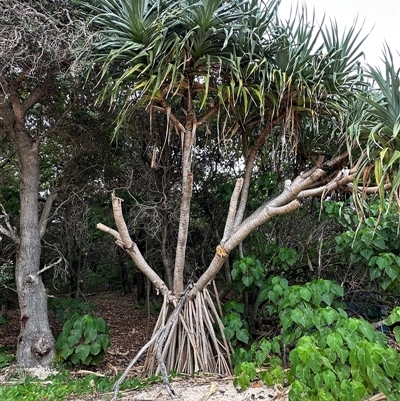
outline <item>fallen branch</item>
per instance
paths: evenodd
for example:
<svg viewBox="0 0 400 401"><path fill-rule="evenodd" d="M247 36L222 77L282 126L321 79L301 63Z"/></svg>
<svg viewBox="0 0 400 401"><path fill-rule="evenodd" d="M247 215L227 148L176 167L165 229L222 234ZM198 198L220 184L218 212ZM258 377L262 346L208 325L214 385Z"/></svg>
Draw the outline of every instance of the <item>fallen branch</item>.
<svg viewBox="0 0 400 401"><path fill-rule="evenodd" d="M383 393L379 393L375 395L368 399L368 401L386 401L387 399L386 395Z"/></svg>
<svg viewBox="0 0 400 401"><path fill-rule="evenodd" d="M93 375L99 377L106 377L105 375L97 372L86 370L79 370L74 373L77 375Z"/></svg>

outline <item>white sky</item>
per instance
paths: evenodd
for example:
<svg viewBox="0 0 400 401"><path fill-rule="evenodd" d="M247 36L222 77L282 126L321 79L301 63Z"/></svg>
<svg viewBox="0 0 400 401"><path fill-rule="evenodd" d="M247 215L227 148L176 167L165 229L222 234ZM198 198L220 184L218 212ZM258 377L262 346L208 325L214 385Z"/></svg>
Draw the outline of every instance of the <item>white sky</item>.
<svg viewBox="0 0 400 401"><path fill-rule="evenodd" d="M326 14L325 21L329 23L329 18L336 19L339 29L343 29L351 26L355 18L358 16L358 23L360 27L365 19L364 27L362 32L366 34L372 30L362 47L366 57L366 62L373 66L383 65L380 60L385 41L387 42L395 60L395 67L400 69L400 56L396 53L400 52L400 0L299 0L299 4L306 4L311 14L314 7L317 21L321 21L324 14ZM279 10L279 14L282 19L288 18L290 14L290 9L293 4L294 11L298 0L282 0Z"/></svg>

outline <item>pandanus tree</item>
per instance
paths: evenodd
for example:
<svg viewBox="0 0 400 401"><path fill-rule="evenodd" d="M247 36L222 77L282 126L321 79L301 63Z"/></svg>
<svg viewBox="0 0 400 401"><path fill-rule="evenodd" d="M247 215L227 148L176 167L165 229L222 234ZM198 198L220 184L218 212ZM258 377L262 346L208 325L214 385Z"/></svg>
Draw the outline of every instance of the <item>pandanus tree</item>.
<svg viewBox="0 0 400 401"><path fill-rule="evenodd" d="M399 137L400 131L400 68L396 68L391 51L387 46L383 53L381 68L369 66L366 74L373 83L369 90L358 94L360 118L349 128L348 143L350 148L362 150L363 154L360 158L360 166L356 179L367 185L370 180L377 184L380 201L380 208L382 212L387 211L387 206L394 201L400 206L400 141Z"/></svg>
<svg viewBox="0 0 400 401"><path fill-rule="evenodd" d="M181 156L178 166L181 170L179 223L172 286L168 287L164 281L146 261L130 236L123 216L121 199L113 193L112 203L117 230L99 223L98 228L113 236L118 246L122 247L165 298L146 363L147 373L167 369L184 372L207 371L225 374L230 372L229 349L219 315L218 304L207 289L232 251L255 229L276 215L289 212L299 207L301 198L322 194L331 188L351 188L350 178L340 170L349 161L343 138L346 128L341 123L341 116L346 114L347 105L341 101L343 96L352 97L351 90L360 84L360 71L357 61L360 46L359 31L353 26L341 37L334 22L327 30L317 27L304 10L300 10L296 19L281 24L276 17L279 0L257 1L182 0L178 2L133 0L101 0L94 6L89 6L93 15L93 25L97 31L97 44L93 52L94 60L102 65L102 78L108 80L102 99L111 98L111 104L124 104L116 130L123 125L133 109L139 105L146 105L150 120L157 112L165 115L167 127L164 140L168 142L173 134L181 140ZM222 238L209 265L196 282L185 282L185 257L190 221L190 209L193 186L196 179L193 175L193 153L197 151L196 136L208 132L222 140L239 134L242 138L242 152L245 160L242 178L238 179L233 191ZM264 203L247 217L246 206L252 174L267 138L278 138L278 143L285 143L284 158L301 155L303 172L292 181L287 180L281 193ZM155 161L164 148L160 146L154 148Z"/></svg>

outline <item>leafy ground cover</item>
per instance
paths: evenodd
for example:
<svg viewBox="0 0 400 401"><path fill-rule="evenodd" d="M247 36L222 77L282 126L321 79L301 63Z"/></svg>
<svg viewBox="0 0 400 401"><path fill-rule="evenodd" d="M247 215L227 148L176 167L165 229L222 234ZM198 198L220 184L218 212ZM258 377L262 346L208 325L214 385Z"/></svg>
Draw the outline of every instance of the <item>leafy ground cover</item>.
<svg viewBox="0 0 400 401"><path fill-rule="evenodd" d="M9 401L16 400L49 400L54 401L67 399L72 399L77 396L90 396L103 394L110 391L115 381L115 376L125 369L129 362L150 336L155 322L154 316L139 308L134 294L124 296L116 294L103 293L86 298L88 302L92 303L97 311L92 313L104 319L110 329L110 335L111 345L106 352L104 358L98 365L84 368L71 367L69 371L62 369L60 375L47 377L44 382L28 378L12 365L19 332L19 312L15 304L9 310L5 323L1 328L0 345L1 355L0 362L5 361L0 366L1 370L0 379L0 399ZM147 384L147 381L140 381L133 370L129 380L122 385L121 390L140 388ZM56 338L61 332L62 326L54 313L50 311L50 319L53 332ZM96 375L89 375L90 370Z"/></svg>

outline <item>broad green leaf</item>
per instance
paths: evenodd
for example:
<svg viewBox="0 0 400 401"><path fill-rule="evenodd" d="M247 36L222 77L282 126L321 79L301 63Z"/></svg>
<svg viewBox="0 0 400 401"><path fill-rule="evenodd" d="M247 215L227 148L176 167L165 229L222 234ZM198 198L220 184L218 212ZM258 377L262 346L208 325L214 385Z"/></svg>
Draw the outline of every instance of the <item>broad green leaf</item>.
<svg viewBox="0 0 400 401"><path fill-rule="evenodd" d="M83 364L87 365L94 364L93 361L93 357L96 357L96 355L93 355L89 354L83 362L82 360Z"/></svg>
<svg viewBox="0 0 400 401"><path fill-rule="evenodd" d="M360 330L369 341L373 341L375 337L376 333L376 332L372 325L366 321L362 319L359 328Z"/></svg>
<svg viewBox="0 0 400 401"><path fill-rule="evenodd" d="M399 359L397 354L396 351L391 348L390 347L387 351L387 355L383 358L383 365L384 369L389 377L393 378L399 366Z"/></svg>
<svg viewBox="0 0 400 401"><path fill-rule="evenodd" d="M381 276L381 269L380 271L379 267L372 267L369 269L370 277L371 281L376 279L377 278Z"/></svg>
<svg viewBox="0 0 400 401"><path fill-rule="evenodd" d="M337 355L335 351L330 348L325 348L323 351L326 358L326 361L324 358L322 359L325 366L330 368L333 369L332 364L336 362L337 358Z"/></svg>
<svg viewBox="0 0 400 401"><path fill-rule="evenodd" d="M78 316L75 320L73 324L73 328L77 330L83 331L84 327L84 323L83 316Z"/></svg>
<svg viewBox="0 0 400 401"><path fill-rule="evenodd" d="M351 373L353 380L362 382L363 381L365 380L365 375L366 369L362 368L360 364L358 363L354 363L356 364L351 364Z"/></svg>
<svg viewBox="0 0 400 401"><path fill-rule="evenodd" d="M93 327L89 327L85 330L84 334L85 340L85 344L88 344L92 342L96 339L98 333L96 329Z"/></svg>
<svg viewBox="0 0 400 401"><path fill-rule="evenodd" d="M333 284L331 290L334 294L340 297L343 297L344 295L344 288L341 286L337 284Z"/></svg>
<svg viewBox="0 0 400 401"><path fill-rule="evenodd" d="M313 378L314 380L314 387L318 389L322 387L323 383L323 378L322 373L316 373Z"/></svg>
<svg viewBox="0 0 400 401"><path fill-rule="evenodd" d="M312 293L309 288L303 287L300 290L300 295L302 299L308 302L311 298L312 297Z"/></svg>
<svg viewBox="0 0 400 401"><path fill-rule="evenodd" d="M275 380L273 376L267 371L262 370L259 373L260 378L267 387L271 387L275 384Z"/></svg>
<svg viewBox="0 0 400 401"><path fill-rule="evenodd" d="M349 355L349 351L345 348L344 348L335 349L341 363L345 364Z"/></svg>
<svg viewBox="0 0 400 401"><path fill-rule="evenodd" d="M330 325L335 321L338 316L338 313L333 309L329 307L325 307L322 312L325 319L328 325Z"/></svg>
<svg viewBox="0 0 400 401"><path fill-rule="evenodd" d="M370 258L374 253L374 251L370 248L365 248L361 250L360 253L364 258L368 261Z"/></svg>
<svg viewBox="0 0 400 401"><path fill-rule="evenodd" d="M400 326L397 326L392 329L394 330L392 330L395 337L397 343L400 343Z"/></svg>
<svg viewBox="0 0 400 401"><path fill-rule="evenodd" d="M304 327L306 327L306 322L304 314L302 310L298 308L295 308L291 313L291 317L294 322Z"/></svg>
<svg viewBox="0 0 400 401"><path fill-rule="evenodd" d="M329 306L330 306L335 298L335 294L334 294L330 292L324 292L321 297L322 301L323 301Z"/></svg>
<svg viewBox="0 0 400 401"><path fill-rule="evenodd" d="M375 261L375 262L379 267L382 270L386 269L389 265L390 266L393 261L389 254L384 254L382 255L377 257Z"/></svg>
<svg viewBox="0 0 400 401"><path fill-rule="evenodd" d="M244 329L237 330L236 333L236 338L240 341L245 343L246 344L247 344L250 338L250 337L249 333L247 329L243 328Z"/></svg>
<svg viewBox="0 0 400 401"><path fill-rule="evenodd" d="M247 287L249 287L253 284L254 280L254 277L251 275L244 275L242 278L242 280L243 284Z"/></svg>
<svg viewBox="0 0 400 401"><path fill-rule="evenodd" d="M71 347L79 342L82 336L82 331L79 329L72 329L69 334L68 339L68 345Z"/></svg>
<svg viewBox="0 0 400 401"><path fill-rule="evenodd" d="M65 360L74 352L74 348L71 347L66 343L65 342L61 349L61 355L64 360Z"/></svg>
<svg viewBox="0 0 400 401"><path fill-rule="evenodd" d="M269 297L269 292L270 292L269 288L264 288L259 294L258 299L259 303L261 303L268 299Z"/></svg>
<svg viewBox="0 0 400 401"><path fill-rule="evenodd" d="M327 371L322 372L323 381L328 388L332 388L334 382L335 384L336 380L336 375L330 370L325 370Z"/></svg>
<svg viewBox="0 0 400 401"><path fill-rule="evenodd" d="M106 350L110 345L110 340L108 336L109 335L103 334L99 334L97 337L96 342L100 344L103 350Z"/></svg>
<svg viewBox="0 0 400 401"><path fill-rule="evenodd" d="M275 338L274 341L272 343L272 351L275 353L280 353L281 351L281 346L280 341L275 341Z"/></svg>
<svg viewBox="0 0 400 401"><path fill-rule="evenodd" d="M375 239L373 243L375 247L379 248L381 250L385 250L386 248L386 244L384 240L379 238L378 238L376 239Z"/></svg>
<svg viewBox="0 0 400 401"><path fill-rule="evenodd" d="M363 368L366 369L369 364L371 363L371 359L370 356L367 351L367 348L361 343L359 346L359 347L356 352L357 352L357 356L360 363Z"/></svg>
<svg viewBox="0 0 400 401"><path fill-rule="evenodd" d="M369 363L366 369L367 371L368 376L372 383L374 387L374 388L378 388L380 384L384 380L385 376L384 372L380 366L371 362L372 363Z"/></svg>
<svg viewBox="0 0 400 401"><path fill-rule="evenodd" d="M317 397L318 401L337 401L331 393L321 389L320 390L319 388ZM304 400L304 397L303 398Z"/></svg>
<svg viewBox="0 0 400 401"><path fill-rule="evenodd" d="M75 352L79 359L83 362L85 361L88 356L90 352L90 346L85 344L81 344L77 346Z"/></svg>
<svg viewBox="0 0 400 401"><path fill-rule="evenodd" d="M346 331L345 334L342 334L343 336L344 341L346 342L349 349L355 349L357 345L360 340L360 337L356 331Z"/></svg>
<svg viewBox="0 0 400 401"><path fill-rule="evenodd" d="M95 355L97 355L101 350L101 345L99 343L95 342L91 344L90 345L90 354Z"/></svg>
<svg viewBox="0 0 400 401"><path fill-rule="evenodd" d="M297 347L297 352L300 359L304 364L308 364L310 359L310 356L314 351L312 347L307 345L301 345Z"/></svg>
<svg viewBox="0 0 400 401"><path fill-rule="evenodd" d="M229 315L228 323L227 327L229 327L234 330L240 330L242 327L243 326L243 322L239 315L235 314L237 313L233 313Z"/></svg>
<svg viewBox="0 0 400 401"><path fill-rule="evenodd" d="M69 358L69 359L72 363L76 365L80 360L79 356L78 356L75 351Z"/></svg>
<svg viewBox="0 0 400 401"><path fill-rule="evenodd" d="M344 395L343 400L350 401L361 401L366 394L366 389L362 382L356 381L348 381L348 380L341 383L341 388L343 392Z"/></svg>
<svg viewBox="0 0 400 401"><path fill-rule="evenodd" d="M313 322L315 326L318 330L322 330L321 329L324 325L325 324L325 320L322 316L319 310L317 313L314 313L313 320Z"/></svg>
<svg viewBox="0 0 400 401"><path fill-rule="evenodd" d="M299 380L303 381L303 382L308 384L312 379L313 373L311 373L310 366L307 364L300 364L295 367L295 373Z"/></svg>
<svg viewBox="0 0 400 401"><path fill-rule="evenodd" d="M248 375L242 372L234 381L235 386L239 385L242 390L243 390L247 389L250 383L250 379Z"/></svg>
<svg viewBox="0 0 400 401"><path fill-rule="evenodd" d="M272 343L269 341L265 339L263 339L260 343L260 345L259 346L262 351L268 354L271 350L272 346Z"/></svg>
<svg viewBox="0 0 400 401"><path fill-rule="evenodd" d="M329 346L331 348L337 352L337 350L342 348L343 346L343 340L341 335L337 332L333 332L327 336L327 343Z"/></svg>
<svg viewBox="0 0 400 401"><path fill-rule="evenodd" d="M96 355L88 355L91 356L91 364L96 365L98 365L102 360L104 355L103 353L99 353Z"/></svg>
<svg viewBox="0 0 400 401"><path fill-rule="evenodd" d="M235 335L235 331L232 327L228 326L229 327L225 327L224 333L227 339L228 340L229 340L233 339Z"/></svg>
<svg viewBox="0 0 400 401"><path fill-rule="evenodd" d="M231 272L232 279L235 280L238 278L241 273L240 270L234 267Z"/></svg>
<svg viewBox="0 0 400 401"><path fill-rule="evenodd" d="M309 356L309 359L308 364L310 365L311 369L314 373L316 373L320 372L320 369L322 365L323 361L321 357L317 351L313 351Z"/></svg>
<svg viewBox="0 0 400 401"><path fill-rule="evenodd" d="M295 380L291 385L290 391L289 392L289 396L291 400L300 400L304 399L304 396L305 384L298 380Z"/></svg>
<svg viewBox="0 0 400 401"><path fill-rule="evenodd" d="M388 265L390 266L386 267L385 272L393 281L397 279L399 276L399 269L398 267L393 265Z"/></svg>
<svg viewBox="0 0 400 401"><path fill-rule="evenodd" d="M250 380L253 380L256 376L256 366L251 362L242 362L240 366L242 371L247 375L249 376Z"/></svg>
<svg viewBox="0 0 400 401"><path fill-rule="evenodd" d="M258 366L260 367L265 363L267 356L268 353L261 350L257 350L255 354L255 359L257 363Z"/></svg>

